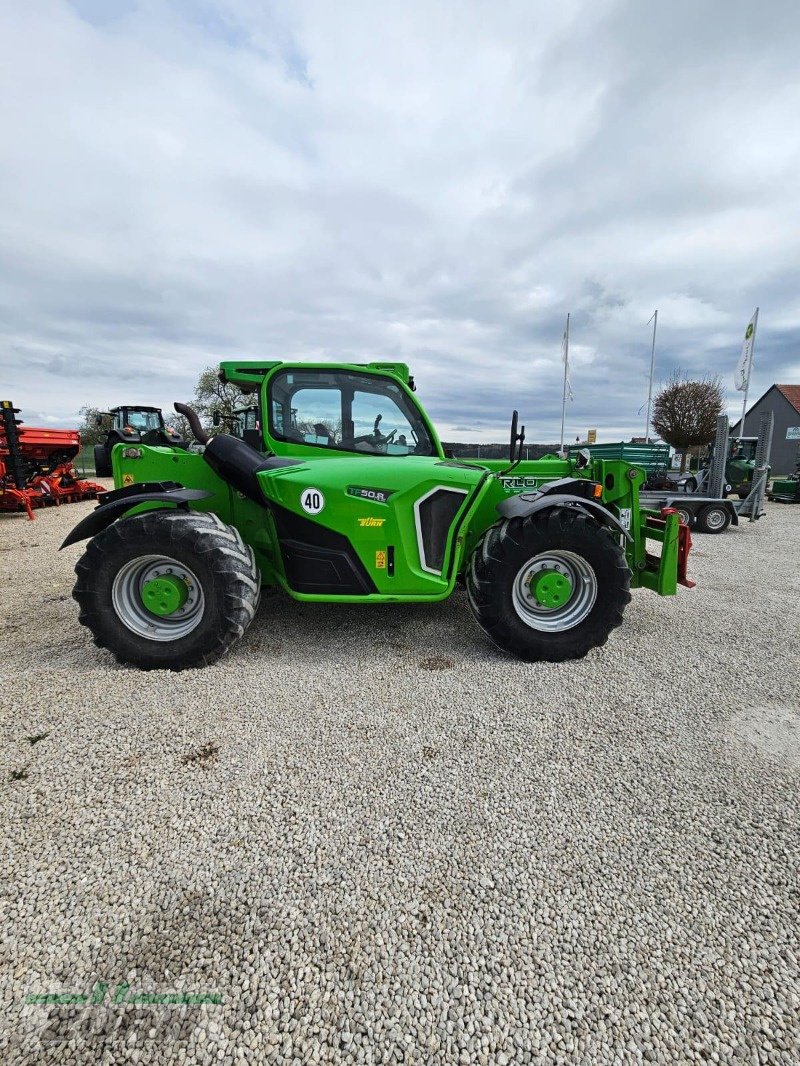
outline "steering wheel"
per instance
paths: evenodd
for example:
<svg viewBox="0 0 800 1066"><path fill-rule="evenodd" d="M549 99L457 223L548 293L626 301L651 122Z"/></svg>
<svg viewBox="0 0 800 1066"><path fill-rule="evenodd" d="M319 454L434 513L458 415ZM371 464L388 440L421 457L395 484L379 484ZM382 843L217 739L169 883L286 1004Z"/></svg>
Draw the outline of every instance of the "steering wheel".
<svg viewBox="0 0 800 1066"><path fill-rule="evenodd" d="M379 425L382 419L382 415L378 414L375 420L372 433L360 436L354 438L353 444L366 443L375 446L391 443L397 433L397 429L392 430L389 434L384 435L380 432Z"/></svg>

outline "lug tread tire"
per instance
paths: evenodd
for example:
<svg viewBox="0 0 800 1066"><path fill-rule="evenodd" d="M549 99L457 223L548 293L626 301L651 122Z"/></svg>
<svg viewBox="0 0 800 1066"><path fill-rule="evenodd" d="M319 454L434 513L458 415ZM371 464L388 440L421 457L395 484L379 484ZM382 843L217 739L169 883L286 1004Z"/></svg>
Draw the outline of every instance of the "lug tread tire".
<svg viewBox="0 0 800 1066"><path fill-rule="evenodd" d="M110 650L121 664L147 669L164 668L176 671L208 665L221 657L242 636L254 618L260 602L261 586L260 576L251 547L245 545L238 531L211 513L155 510L117 521L93 538L75 567L77 580L72 593L79 606L79 622L91 630L96 646ZM150 641L130 631L117 616L110 599L113 580L120 567L134 556L160 553L176 557L193 571L203 586L206 608L200 624L186 636L171 642Z"/></svg>
<svg viewBox="0 0 800 1066"><path fill-rule="evenodd" d="M622 623L624 609L630 601L630 572L625 555L612 533L587 514L571 507L559 507L522 518L507 519L490 527L475 547L466 570L468 601L479 625L494 643L504 651L524 660L558 662L581 658L592 648L605 644L611 631ZM594 568L598 584L597 599L589 615L575 627L558 633L539 632L525 624L516 613L512 599L512 588L515 577L526 560L541 552L559 548L584 556Z"/></svg>
<svg viewBox="0 0 800 1066"><path fill-rule="evenodd" d="M99 444L94 446L95 476L100 477L112 477L111 463L106 448Z"/></svg>

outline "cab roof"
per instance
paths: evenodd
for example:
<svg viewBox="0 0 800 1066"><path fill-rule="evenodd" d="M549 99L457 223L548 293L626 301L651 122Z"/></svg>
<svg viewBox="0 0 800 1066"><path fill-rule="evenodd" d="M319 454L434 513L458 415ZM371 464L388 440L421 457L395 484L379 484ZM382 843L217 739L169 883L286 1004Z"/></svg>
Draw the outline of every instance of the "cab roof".
<svg viewBox="0 0 800 1066"><path fill-rule="evenodd" d="M270 373L280 367L300 370L305 369L372 371L392 375L413 391L414 381L407 364L397 362L341 363L328 362L258 361L234 360L220 363L219 378L223 383L236 383L244 393L257 391Z"/></svg>
<svg viewBox="0 0 800 1066"><path fill-rule="evenodd" d="M109 413L115 413L124 410L137 410L153 412L161 412L161 409L157 407L139 404L126 403L109 409Z"/></svg>

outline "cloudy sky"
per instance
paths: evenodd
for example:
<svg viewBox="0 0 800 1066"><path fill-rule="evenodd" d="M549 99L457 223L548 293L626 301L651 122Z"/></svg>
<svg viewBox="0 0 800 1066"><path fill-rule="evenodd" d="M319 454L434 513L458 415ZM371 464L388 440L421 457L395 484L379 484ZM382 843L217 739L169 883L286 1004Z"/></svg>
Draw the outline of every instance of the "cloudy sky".
<svg viewBox="0 0 800 1066"><path fill-rule="evenodd" d="M489 0L340 0L0 0L0 394L22 407L27 423L75 424L79 406L188 399L199 370L224 358L400 359L412 365L422 398L446 439L505 440L511 407L519 407L531 441L558 438L561 392L560 341L565 313L571 311L574 402L568 405L568 436L597 426L602 440L643 432L652 309L659 308L656 381L678 368L723 376L733 414L742 400L731 381L745 325L760 304L753 399L773 382L800 382L800 6L795 1Z"/></svg>

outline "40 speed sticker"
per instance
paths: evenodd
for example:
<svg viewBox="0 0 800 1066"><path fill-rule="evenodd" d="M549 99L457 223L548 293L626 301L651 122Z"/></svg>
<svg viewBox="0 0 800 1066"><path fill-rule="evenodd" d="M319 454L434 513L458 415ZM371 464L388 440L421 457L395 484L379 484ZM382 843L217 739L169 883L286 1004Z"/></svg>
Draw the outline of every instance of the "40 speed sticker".
<svg viewBox="0 0 800 1066"><path fill-rule="evenodd" d="M325 503L324 494L318 489L313 487L309 487L302 490L300 500L301 506L306 513L313 515L317 515L324 509Z"/></svg>

